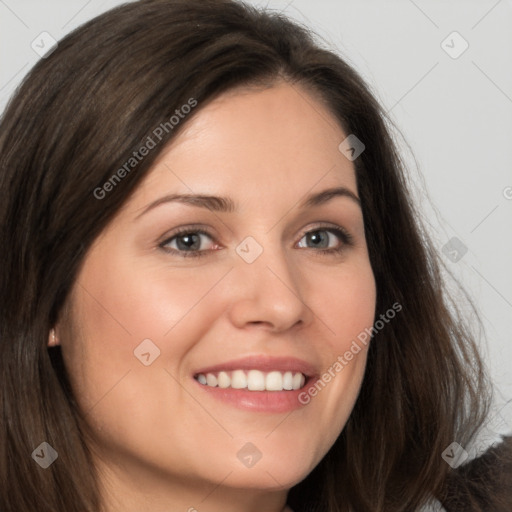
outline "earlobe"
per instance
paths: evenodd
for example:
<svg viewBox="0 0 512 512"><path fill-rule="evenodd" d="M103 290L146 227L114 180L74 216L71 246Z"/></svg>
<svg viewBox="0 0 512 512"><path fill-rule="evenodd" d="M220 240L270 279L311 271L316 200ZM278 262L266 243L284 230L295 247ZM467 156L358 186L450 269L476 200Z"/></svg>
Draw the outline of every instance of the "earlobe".
<svg viewBox="0 0 512 512"><path fill-rule="evenodd" d="M48 340L48 347L51 347L59 345L59 341L55 328L52 328L49 333Z"/></svg>

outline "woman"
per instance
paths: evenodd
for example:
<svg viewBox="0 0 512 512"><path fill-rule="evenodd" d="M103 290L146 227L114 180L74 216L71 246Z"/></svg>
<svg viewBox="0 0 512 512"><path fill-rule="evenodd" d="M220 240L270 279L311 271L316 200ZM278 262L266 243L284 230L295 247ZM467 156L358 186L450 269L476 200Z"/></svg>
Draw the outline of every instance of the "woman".
<svg viewBox="0 0 512 512"><path fill-rule="evenodd" d="M436 254L414 213L401 167L381 110L358 75L340 57L318 47L308 32L281 16L267 14L230 0L144 0L119 7L92 20L59 42L58 48L35 66L3 114L0 136L2 274L1 281L2 446L0 510L7 511L289 511L406 511L467 506L465 500L474 500L471 510L507 510L501 486L487 497L484 471L468 493L459 482L466 450L483 422L488 406L487 382L473 336L445 298Z"/></svg>

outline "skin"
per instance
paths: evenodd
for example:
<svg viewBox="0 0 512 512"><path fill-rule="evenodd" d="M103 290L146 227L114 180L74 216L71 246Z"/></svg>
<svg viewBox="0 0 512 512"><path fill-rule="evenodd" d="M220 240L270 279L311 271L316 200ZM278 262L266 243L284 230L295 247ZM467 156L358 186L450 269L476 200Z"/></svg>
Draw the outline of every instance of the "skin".
<svg viewBox="0 0 512 512"><path fill-rule="evenodd" d="M341 185L358 195L353 164L337 148L346 136L328 110L301 87L280 82L267 89L233 89L199 110L164 150L151 171L88 252L51 344L59 343L80 408L84 411L93 434L91 445L99 472L106 511L201 512L282 511L289 489L307 476L336 441L356 401L366 364L366 347L310 403L290 413L247 412L216 400L198 389L191 375L199 368L253 354L294 356L309 361L322 373L349 349L357 334L373 325L377 290L368 256L361 207L349 197L337 197L324 204L299 211L298 204L308 194ZM140 215L150 203L170 193L201 193L231 197L238 205L238 212L217 212L181 203L165 203ZM158 246L176 227L199 223L212 234L200 237L199 249L207 254L200 259L181 255L185 250L176 238L167 246L183 252L174 255ZM243 239L252 235L264 252L250 265L234 251ZM134 356L134 349L149 337L162 353L146 367ZM237 453L249 441L262 453L259 463L247 469L237 457ZM353 237L353 246L328 231L330 227L343 226ZM304 234L320 229L329 241L319 247ZM340 253L322 255L321 248L343 247Z"/></svg>

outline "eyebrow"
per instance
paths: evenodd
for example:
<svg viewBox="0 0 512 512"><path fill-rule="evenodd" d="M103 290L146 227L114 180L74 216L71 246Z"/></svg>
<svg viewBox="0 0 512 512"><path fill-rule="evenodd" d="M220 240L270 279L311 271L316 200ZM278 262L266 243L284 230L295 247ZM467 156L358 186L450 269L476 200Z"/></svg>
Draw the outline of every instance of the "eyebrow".
<svg viewBox="0 0 512 512"><path fill-rule="evenodd" d="M148 205L144 209L136 218L140 217L149 211L163 204L174 202L178 202L197 207L206 208L215 212L231 213L237 211L237 207L235 202L231 198L218 196L199 194L169 194L158 199ZM354 192L344 187L334 187L315 193L308 195L299 205L299 209L305 209L324 204L336 197L345 197L351 199L359 206L361 206L360 200Z"/></svg>

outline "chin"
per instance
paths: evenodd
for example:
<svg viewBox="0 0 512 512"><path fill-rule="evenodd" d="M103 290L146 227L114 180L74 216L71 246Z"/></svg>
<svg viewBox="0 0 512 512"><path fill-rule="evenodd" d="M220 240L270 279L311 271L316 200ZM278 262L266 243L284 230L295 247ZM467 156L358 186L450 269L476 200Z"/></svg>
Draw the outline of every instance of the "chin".
<svg viewBox="0 0 512 512"><path fill-rule="evenodd" d="M263 454L260 460L255 463L252 467L244 467L240 464L234 465L233 472L229 477L230 485L243 488L271 490L280 490L293 487L305 478L313 469L317 465L319 461L311 459L305 451L303 447L298 447L293 453L284 453L277 451L267 456Z"/></svg>

